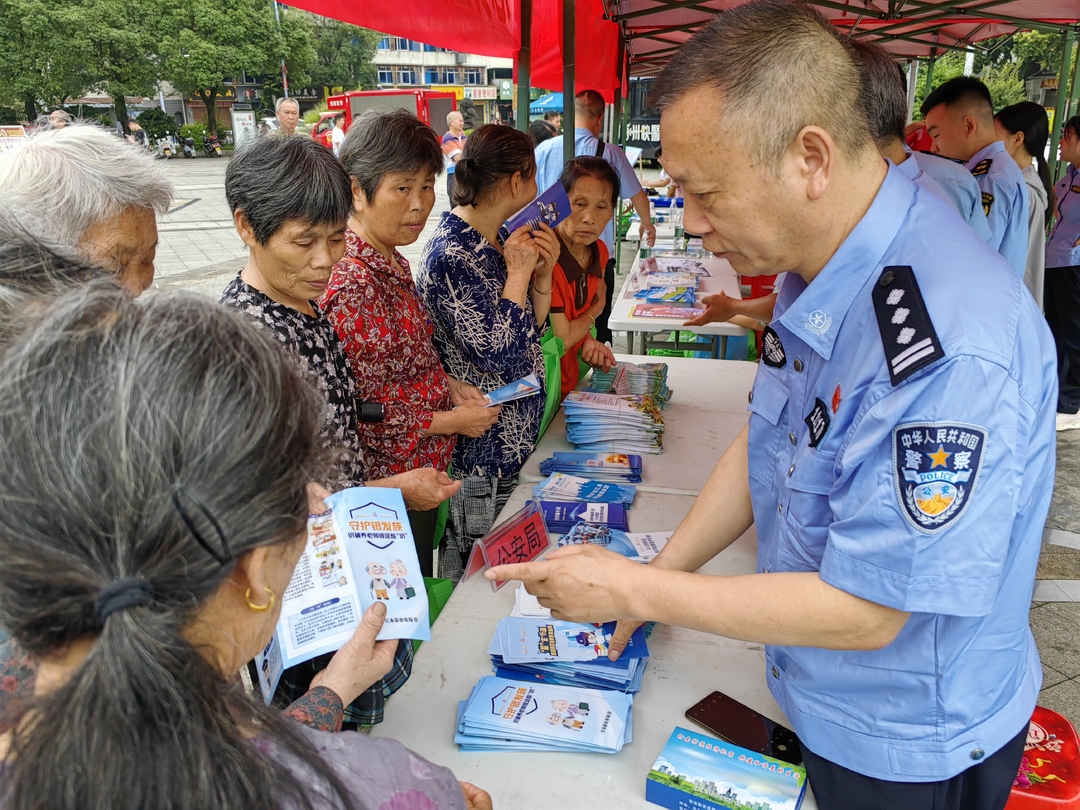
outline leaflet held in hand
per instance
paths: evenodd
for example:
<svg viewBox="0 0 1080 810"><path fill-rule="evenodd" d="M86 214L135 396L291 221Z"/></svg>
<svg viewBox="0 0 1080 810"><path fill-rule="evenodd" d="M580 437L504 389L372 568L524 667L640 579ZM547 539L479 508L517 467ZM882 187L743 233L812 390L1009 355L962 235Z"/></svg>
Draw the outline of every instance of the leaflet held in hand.
<svg viewBox="0 0 1080 810"><path fill-rule="evenodd" d="M351 638L365 610L376 601L382 601L387 609L386 619L377 639L407 639L430 640L427 597L404 502L399 489L359 487L339 491L325 500L330 511L309 517L307 544L295 568L290 584L281 598L281 615L270 643L255 659L264 699L269 703L283 670L325 653L336 651Z"/></svg>
<svg viewBox="0 0 1080 810"><path fill-rule="evenodd" d="M561 222L570 215L570 203L565 189L560 182L556 181L530 204L506 221L505 225L511 234L523 226L527 226L534 230L541 224L545 224L554 229Z"/></svg>

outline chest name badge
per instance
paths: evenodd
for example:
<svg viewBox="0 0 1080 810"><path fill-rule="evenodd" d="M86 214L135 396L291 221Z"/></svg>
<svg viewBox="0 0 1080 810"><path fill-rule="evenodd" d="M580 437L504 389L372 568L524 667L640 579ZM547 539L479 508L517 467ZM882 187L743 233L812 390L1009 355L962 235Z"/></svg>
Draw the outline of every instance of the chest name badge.
<svg viewBox="0 0 1080 810"><path fill-rule="evenodd" d="M820 398L816 398L813 409L804 419L809 429L809 447L817 447L827 432L831 421L826 404Z"/></svg>
<svg viewBox="0 0 1080 810"><path fill-rule="evenodd" d="M992 159L987 158L982 160L971 169L971 174L976 177L986 175L989 171L992 164Z"/></svg>
<svg viewBox="0 0 1080 810"><path fill-rule="evenodd" d="M762 362L771 367L778 368L782 368L786 363L786 354L779 336L771 326L766 326L763 333L762 340Z"/></svg>
<svg viewBox="0 0 1080 810"><path fill-rule="evenodd" d="M1075 185L1075 184L1071 186L1071 191L1075 193L1080 193L1080 185Z"/></svg>
<svg viewBox="0 0 1080 810"><path fill-rule="evenodd" d="M942 531L960 518L970 501L978 476L987 434L985 428L959 423L908 423L893 428L894 481L901 510L912 526L922 532L932 534Z"/></svg>
<svg viewBox="0 0 1080 810"><path fill-rule="evenodd" d="M928 313L914 273L910 266L889 266L884 269L872 291L872 298L892 384L896 386L913 373L945 356Z"/></svg>

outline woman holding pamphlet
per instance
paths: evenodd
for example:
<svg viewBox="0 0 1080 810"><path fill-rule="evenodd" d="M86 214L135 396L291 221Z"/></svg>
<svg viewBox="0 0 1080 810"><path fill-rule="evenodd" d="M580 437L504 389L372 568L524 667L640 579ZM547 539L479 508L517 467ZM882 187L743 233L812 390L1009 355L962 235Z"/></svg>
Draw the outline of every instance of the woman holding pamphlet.
<svg viewBox="0 0 1080 810"><path fill-rule="evenodd" d="M540 334L548 316L552 292L552 270L559 254L558 239L544 222L526 224L509 233L502 225L516 212L531 204L537 195L532 141L527 134L505 126L485 125L471 135L456 168L452 211L446 213L425 251L416 284L434 323L433 341L449 376L487 393L532 375L543 385L544 363ZM458 582L474 542L488 532L517 482L517 474L533 450L539 434L545 403L542 388L537 394L504 404L497 424L479 437L459 437L453 456L454 475L462 479L462 490L451 499L444 543L439 556L439 575Z"/></svg>
<svg viewBox="0 0 1080 810"><path fill-rule="evenodd" d="M332 734L305 727L246 695L234 674L267 643L279 618L282 597L307 542L307 514L320 508L317 481L332 461L320 438L325 403L270 337L236 314L184 293L134 301L110 280L97 280L51 304L47 315L27 329L3 357L0 384L0 621L39 662L33 698L0 741L5 807L157 808L492 807L486 794L394 742L350 732ZM359 688L347 673L326 673L321 688L340 702L352 700ZM390 668L394 647L371 642L368 678ZM363 623L382 624L381 616L370 610Z"/></svg>
<svg viewBox="0 0 1080 810"><path fill-rule="evenodd" d="M414 283L409 263L396 248L416 242L435 203L434 180L444 162L435 132L414 115L401 109L390 112L370 110L353 123L339 156L351 179L354 209L345 237L345 255L334 267L330 282L319 303L335 330L348 359L360 401L383 404L385 418L380 422L362 422L357 426L369 475L385 479L420 466L447 472L458 434L478 438L499 419L500 406L488 407L481 390L447 376L431 339L433 326ZM409 516L423 576L433 576L433 546L437 508L419 512L410 510Z"/></svg>
<svg viewBox="0 0 1080 810"><path fill-rule="evenodd" d="M563 398L576 387L580 374L579 358L589 365L609 371L616 362L611 349L598 341L592 333L595 322L603 311L606 300L606 287L603 277L608 257L607 250L600 237L613 216L619 192L618 176L607 160L582 155L567 163L559 179L569 198L571 214L556 227L561 250L553 275L553 290L550 314L551 327L566 347L561 364L561 394Z"/></svg>
<svg viewBox="0 0 1080 810"><path fill-rule="evenodd" d="M459 488L444 472L428 467L414 469L386 478L369 481L358 431L363 413L349 365L333 327L314 301L327 289L332 269L344 252L344 233L353 208L349 177L333 154L309 138L259 138L246 145L232 159L226 173L226 193L239 235L249 248L249 261L222 293L221 302L246 314L276 339L327 401L322 436L325 447L333 450L337 462L322 481L333 491L364 484L401 489L407 507L421 511L435 508ZM385 698L405 683L412 669L412 644L401 642L393 670L347 708L348 725L381 723ZM288 670L282 680L284 697L291 699L306 691L313 675L328 662L324 656Z"/></svg>

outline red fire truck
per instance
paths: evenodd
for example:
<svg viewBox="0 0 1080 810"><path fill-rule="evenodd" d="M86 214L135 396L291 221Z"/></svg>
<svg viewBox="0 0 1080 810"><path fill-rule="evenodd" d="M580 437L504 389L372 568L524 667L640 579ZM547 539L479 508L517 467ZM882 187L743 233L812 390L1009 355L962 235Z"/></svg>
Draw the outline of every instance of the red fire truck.
<svg viewBox="0 0 1080 810"><path fill-rule="evenodd" d="M405 109L416 114L419 119L433 128L441 137L447 130L446 118L448 113L458 108L455 93L423 89L389 89L373 91L355 91L328 97L327 102L328 113L324 117L343 111L346 118L344 127L346 132L354 119L369 109L385 111L396 109Z"/></svg>

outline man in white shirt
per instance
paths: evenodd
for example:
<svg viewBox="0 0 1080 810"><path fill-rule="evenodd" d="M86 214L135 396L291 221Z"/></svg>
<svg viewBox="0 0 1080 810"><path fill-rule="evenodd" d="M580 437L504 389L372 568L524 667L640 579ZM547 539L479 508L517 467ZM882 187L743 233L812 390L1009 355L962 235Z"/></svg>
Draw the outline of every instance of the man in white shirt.
<svg viewBox="0 0 1080 810"><path fill-rule="evenodd" d="M333 127L331 135L331 145L333 153L338 158L341 146L345 137L345 132L343 127L344 123L344 114L339 114L333 118Z"/></svg>

